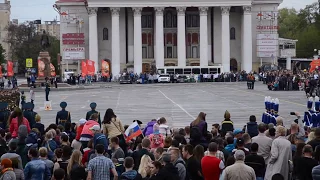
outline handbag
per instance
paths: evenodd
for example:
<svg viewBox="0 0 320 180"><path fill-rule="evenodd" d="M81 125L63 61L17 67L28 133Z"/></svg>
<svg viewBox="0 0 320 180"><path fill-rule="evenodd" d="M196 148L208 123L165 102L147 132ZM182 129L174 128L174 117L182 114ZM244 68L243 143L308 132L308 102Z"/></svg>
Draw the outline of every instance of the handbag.
<svg viewBox="0 0 320 180"><path fill-rule="evenodd" d="M119 131L123 137L125 140L126 138L126 134L125 136L124 132L122 132L120 128L115 124L116 123L112 121L112 118L111 121L114 125Z"/></svg>

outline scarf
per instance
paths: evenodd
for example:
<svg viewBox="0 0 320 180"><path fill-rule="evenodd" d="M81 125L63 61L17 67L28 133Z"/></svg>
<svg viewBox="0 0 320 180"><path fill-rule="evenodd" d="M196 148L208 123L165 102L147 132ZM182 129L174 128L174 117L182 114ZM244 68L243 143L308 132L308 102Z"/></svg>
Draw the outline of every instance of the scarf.
<svg viewBox="0 0 320 180"><path fill-rule="evenodd" d="M5 168L1 171L1 175L2 175L6 172L9 171L13 171L13 168Z"/></svg>

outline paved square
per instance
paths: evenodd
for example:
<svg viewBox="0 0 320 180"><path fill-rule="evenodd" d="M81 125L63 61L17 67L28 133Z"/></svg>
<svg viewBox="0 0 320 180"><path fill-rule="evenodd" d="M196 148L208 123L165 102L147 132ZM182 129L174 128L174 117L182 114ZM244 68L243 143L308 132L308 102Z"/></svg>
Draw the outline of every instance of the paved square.
<svg viewBox="0 0 320 180"><path fill-rule="evenodd" d="M236 127L241 128L248 120L250 115L255 115L260 123L261 121L261 116L264 111L264 96L270 96L273 98L279 98L280 104L280 115L285 118L285 124L289 125L293 122L294 118L288 114L292 111L297 111L303 114L306 109L306 98L303 91L269 91L266 86L259 82L255 83L255 90L247 90L245 82L237 82L235 83L209 83L187 84L165 84L123 85L113 84L111 88L107 88L84 90L56 91L51 91L49 98L52 102L53 111L45 111L43 106L44 100L44 92L36 92L36 106L35 111L41 115L43 123L47 125L51 123L55 123L56 112L60 110L59 103L65 100L68 104L67 110L71 111L71 116L72 122L77 122L81 118L85 118L86 112L90 110L89 105L92 101L97 103L97 109L101 114L102 119L107 108L112 108L124 124L129 124L135 119L140 119L144 124L154 118L162 117L166 117L170 125L177 127L184 127L197 117L198 113L202 111L207 113L207 121L209 125L215 123L221 123L225 110L229 111ZM26 100L30 101L28 95Z"/></svg>

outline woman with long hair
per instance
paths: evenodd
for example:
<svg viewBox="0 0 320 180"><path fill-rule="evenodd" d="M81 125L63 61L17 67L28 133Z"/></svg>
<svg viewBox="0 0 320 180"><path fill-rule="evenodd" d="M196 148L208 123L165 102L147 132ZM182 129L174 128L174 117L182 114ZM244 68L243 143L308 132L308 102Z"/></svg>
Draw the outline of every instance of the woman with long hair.
<svg viewBox="0 0 320 180"><path fill-rule="evenodd" d="M16 117L15 117L10 120L10 118L9 118L10 128L9 128L11 135L12 133L12 138L14 138L18 137L18 130L20 125L25 125L27 127L28 135L31 129L30 130L30 126L28 120L24 117L21 109L17 107L15 108L14 109L13 115L14 113Z"/></svg>
<svg viewBox="0 0 320 180"><path fill-rule="evenodd" d="M152 161L150 157L151 156L145 155L143 155L141 159L140 165L138 171L139 174L141 174L142 178L146 178L148 175L149 173L150 175L150 170L149 165Z"/></svg>
<svg viewBox="0 0 320 180"><path fill-rule="evenodd" d="M69 176L70 180L82 180L86 179L86 174L85 169L82 165L82 161L81 163L82 157L82 153L78 150L74 150L72 154L69 162L67 168L67 175Z"/></svg>
<svg viewBox="0 0 320 180"><path fill-rule="evenodd" d="M201 164L201 161L204 156L204 150L203 146L199 145L198 145L194 148L193 153L193 155L196 160Z"/></svg>
<svg viewBox="0 0 320 180"><path fill-rule="evenodd" d="M115 114L111 108L107 109L102 123L103 123L103 133L109 138L109 142L112 137L118 137L119 139L119 144L126 155L127 151L127 145L125 139L123 135L125 131L121 121Z"/></svg>
<svg viewBox="0 0 320 180"><path fill-rule="evenodd" d="M199 144L203 146L206 150L208 143L206 139L207 135L207 130L206 115L204 112L200 112L198 116L190 125L190 144L194 146L194 147Z"/></svg>

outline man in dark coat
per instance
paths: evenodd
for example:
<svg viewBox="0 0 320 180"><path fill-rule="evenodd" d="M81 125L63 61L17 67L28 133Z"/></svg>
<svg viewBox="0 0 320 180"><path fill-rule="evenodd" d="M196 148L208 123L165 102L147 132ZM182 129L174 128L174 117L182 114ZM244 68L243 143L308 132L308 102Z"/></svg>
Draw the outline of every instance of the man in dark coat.
<svg viewBox="0 0 320 180"><path fill-rule="evenodd" d="M61 101L60 106L62 109L61 111L57 112L56 119L56 123L57 125L61 125L64 126L66 122L70 122L71 124L71 117L70 112L65 110L66 106L67 108L67 104L66 102L62 102Z"/></svg>
<svg viewBox="0 0 320 180"><path fill-rule="evenodd" d="M33 111L34 105L32 103L28 102L29 103L25 103L24 109L26 110L23 113L23 115L29 122L30 127L33 128L36 122L35 121L35 117L37 113Z"/></svg>
<svg viewBox="0 0 320 180"><path fill-rule="evenodd" d="M0 128L5 129L6 129L7 123L7 121L10 115L10 111L8 109L8 103L0 103Z"/></svg>
<svg viewBox="0 0 320 180"><path fill-rule="evenodd" d="M100 112L99 112L95 110L97 105L95 102L92 102L90 105L91 111L88 111L86 114L86 120L89 120L91 116L91 115L96 113L98 116L98 122L100 125L101 126Z"/></svg>
<svg viewBox="0 0 320 180"><path fill-rule="evenodd" d="M150 180L176 180L180 179L179 177L179 173L177 168L171 163L171 157L170 153L164 153L162 156L162 157L164 164L163 168L159 170L158 174L157 174L149 179Z"/></svg>

